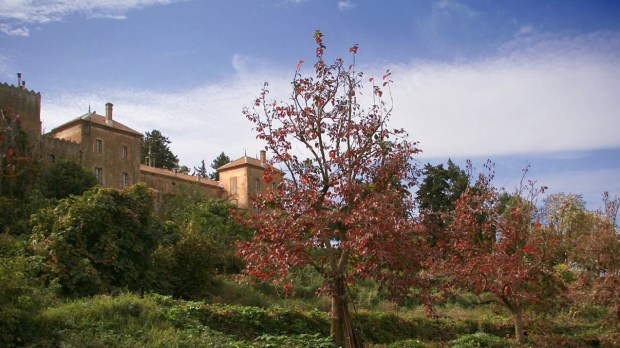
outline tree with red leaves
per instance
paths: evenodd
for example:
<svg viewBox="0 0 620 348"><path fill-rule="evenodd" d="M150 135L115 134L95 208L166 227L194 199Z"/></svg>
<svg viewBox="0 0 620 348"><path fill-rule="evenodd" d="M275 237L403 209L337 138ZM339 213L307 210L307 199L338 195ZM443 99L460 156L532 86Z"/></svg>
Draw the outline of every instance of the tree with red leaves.
<svg viewBox="0 0 620 348"><path fill-rule="evenodd" d="M568 255L569 263L577 276L577 280L571 289L573 297L578 304L597 304L605 306L613 312L610 322L614 324L616 329L620 329L620 231L615 223L620 203L620 198L611 199L605 192L603 198L604 207L603 211L591 212L584 212L584 223L580 233L571 235L570 243L574 246Z"/></svg>
<svg viewBox="0 0 620 348"><path fill-rule="evenodd" d="M258 138L266 141L266 148L274 154L271 165L280 167L286 173L280 184L254 200L256 214L245 223L256 231L251 241L238 244L238 253L246 262L244 274L252 278L279 284L290 290L290 274L292 270L310 266L325 279L322 291L331 297L331 334L337 345L349 347L363 346L351 324L347 288L356 279L367 278L376 280L396 291L408 289L412 275L407 269L408 260L416 257L411 216L412 200L409 189L415 182L415 168L411 157L419 151L414 143L407 141L405 131L389 129L387 125L391 110L384 101L391 81L389 70L378 85L371 77L373 104L367 110L360 106L358 99L361 94L363 74L355 71L355 56L359 46L352 46L353 64L347 67L340 58L330 65L324 61L323 35L318 31L313 35L317 45L314 77L303 77L300 70L303 60L298 64L292 84L293 90L289 102L275 102L268 100L267 84L253 106L244 110L246 117L255 124ZM264 179L271 182L279 171L267 169Z"/></svg>
<svg viewBox="0 0 620 348"><path fill-rule="evenodd" d="M558 236L541 223L539 212L533 200L536 192L533 182L529 184L529 195L525 198L521 189L516 194L510 195L494 187L492 183L493 175L491 169L488 175L480 174L475 184L464 192L456 203L448 224L444 239L438 243L439 251L432 265L432 272L448 282L448 286L473 292L475 294L490 294L493 301L507 308L513 316L516 340L521 343L525 341L524 328L524 315L527 308L551 298L562 290L562 283L555 273L554 266L563 261L556 258L559 241Z"/></svg>

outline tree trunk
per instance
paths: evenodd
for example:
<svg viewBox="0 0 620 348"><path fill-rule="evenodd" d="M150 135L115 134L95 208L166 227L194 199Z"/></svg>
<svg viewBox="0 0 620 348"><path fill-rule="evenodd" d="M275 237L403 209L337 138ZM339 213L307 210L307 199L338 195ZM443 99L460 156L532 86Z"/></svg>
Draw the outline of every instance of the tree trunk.
<svg viewBox="0 0 620 348"><path fill-rule="evenodd" d="M331 324L330 333L337 346L349 348L363 348L363 343L353 328L350 314L348 310L348 302L346 294L346 286L344 280L344 276L341 275L334 278L333 283L331 307Z"/></svg>
<svg viewBox="0 0 620 348"><path fill-rule="evenodd" d="M514 323L515 333L515 337L518 343L525 343L525 334L523 320L523 309L517 306L513 312Z"/></svg>

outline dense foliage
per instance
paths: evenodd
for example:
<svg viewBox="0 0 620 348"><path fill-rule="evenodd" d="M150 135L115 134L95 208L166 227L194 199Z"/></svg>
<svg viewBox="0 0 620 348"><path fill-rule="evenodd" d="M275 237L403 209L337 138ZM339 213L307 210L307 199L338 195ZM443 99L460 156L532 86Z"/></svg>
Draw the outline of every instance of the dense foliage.
<svg viewBox="0 0 620 348"><path fill-rule="evenodd" d="M79 195L91 188L96 186L98 182L95 174L91 171L85 169L78 163L74 161L59 161L50 165L44 172L41 186L44 194L50 198L61 199L73 195Z"/></svg>
<svg viewBox="0 0 620 348"><path fill-rule="evenodd" d="M323 59L324 47L321 33L316 32L317 58L314 77L303 78L298 67L293 83L292 99L288 104L268 101L266 89L246 115L275 157L264 179L274 183L264 195L257 195L253 211L239 211L227 201L209 199L197 185L182 185L176 193L160 197L142 184L121 190L94 187L93 174L70 162L58 162L42 171L14 116L1 115L0 130L0 346L81 347L336 347L345 339L352 345L365 341L367 347L620 347L620 233L616 222L620 200L605 194L601 211L588 211L580 195L557 193L537 202L540 192L531 181L513 193L494 186L492 171L475 176L449 161L446 167L427 165L414 203L413 192L417 173L412 156L418 151L401 130L389 130L386 123L391 111L383 101L390 85L389 72L371 91L375 104L365 111L357 102L363 76L339 60L329 66ZM155 131L148 133L167 149L170 140ZM215 169L231 160L222 153L211 166ZM278 284L238 282L245 279L270 281ZM272 168L275 164L286 170L285 176ZM199 175L207 173L203 160Z"/></svg>
<svg viewBox="0 0 620 348"><path fill-rule="evenodd" d="M117 289L143 290L150 289L152 280L151 256L162 237L163 229L158 220L154 218L154 204L151 192L143 185L137 185L130 188L121 190L102 188L89 191L81 196L74 196L61 200L56 207L41 210L33 216L33 233L31 237L30 244L35 253L44 258L51 268L50 276L58 278L65 294L73 296L81 296L107 292Z"/></svg>
<svg viewBox="0 0 620 348"><path fill-rule="evenodd" d="M141 142L141 163L145 164L148 156L149 160L149 164L153 167L172 170L178 167L178 158L170 149L169 144L172 142L158 130L146 131Z"/></svg>
<svg viewBox="0 0 620 348"><path fill-rule="evenodd" d="M219 168L226 164L230 163L231 159L223 152L222 152L214 159L210 166L214 171L209 174L209 178L213 180L219 181L219 174L217 170Z"/></svg>
<svg viewBox="0 0 620 348"><path fill-rule="evenodd" d="M389 71L379 83L370 79L374 103L365 110L359 103L358 96L361 92L363 74L355 71L355 63L348 66L340 59L329 65L324 59L324 46L321 32L317 31L314 36L317 46L313 77L302 77L299 64L292 83L293 89L290 102L269 101L266 86L252 108L244 109L245 116L254 123L258 136L274 154L272 164L283 168L287 174L278 186L267 193L257 195L254 207L258 213L245 223L256 231L250 242L238 244L239 253L247 263L244 273L254 278L279 284L286 288L290 286L288 277L293 270L312 266L324 279L323 291L332 298L332 334L337 344L357 347L363 345L352 328L348 311L347 285L356 279L371 278L396 290L405 290L410 279L403 267L415 255L411 221L408 217L413 203L408 190L415 181L413 155L419 151L402 130L387 127L391 111L385 104L383 88L389 88ZM268 169L263 180L270 183L279 178L280 172ZM355 46L349 51L355 56L359 47Z"/></svg>

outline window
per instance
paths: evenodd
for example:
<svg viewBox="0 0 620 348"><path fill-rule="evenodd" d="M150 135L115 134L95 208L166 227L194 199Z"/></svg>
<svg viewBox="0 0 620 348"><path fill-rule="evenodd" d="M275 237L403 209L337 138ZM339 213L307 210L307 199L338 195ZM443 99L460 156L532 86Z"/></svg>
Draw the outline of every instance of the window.
<svg viewBox="0 0 620 348"><path fill-rule="evenodd" d="M48 163L54 163L55 161L55 156L52 154L51 153L48 157Z"/></svg>
<svg viewBox="0 0 620 348"><path fill-rule="evenodd" d="M98 183L102 185L103 183L103 179L102 168L96 167L95 168L95 175L97 179Z"/></svg>
<svg viewBox="0 0 620 348"><path fill-rule="evenodd" d="M129 175L126 173L122 173L121 182L121 187L128 187L129 185Z"/></svg>
<svg viewBox="0 0 620 348"><path fill-rule="evenodd" d="M95 153L102 153L103 151L103 143L101 139L95 139Z"/></svg>
<svg viewBox="0 0 620 348"><path fill-rule="evenodd" d="M123 145L122 147L121 145L121 158L123 159L127 159L128 157L128 150L127 146Z"/></svg>
<svg viewBox="0 0 620 348"><path fill-rule="evenodd" d="M255 189L258 190L260 189L260 181L257 177L255 180Z"/></svg>
<svg viewBox="0 0 620 348"><path fill-rule="evenodd" d="M230 194L235 195L233 194L237 194L237 179L236 177L232 177L231 179L230 177Z"/></svg>

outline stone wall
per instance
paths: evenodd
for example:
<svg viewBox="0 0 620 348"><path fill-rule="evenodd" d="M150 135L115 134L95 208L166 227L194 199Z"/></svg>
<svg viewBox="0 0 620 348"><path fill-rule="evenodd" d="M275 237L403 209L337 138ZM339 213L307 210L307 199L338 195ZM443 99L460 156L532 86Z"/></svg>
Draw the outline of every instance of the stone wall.
<svg viewBox="0 0 620 348"><path fill-rule="evenodd" d="M127 133L105 126L89 122L85 122L84 127L90 126L88 132L83 132L82 137L81 144L83 152L83 158L82 163L85 168L93 170L96 168L102 168L103 172L103 185L109 187L123 187L125 184L131 186L139 181L140 153L140 136L132 133ZM101 141L101 152L96 151L95 145L98 140ZM127 152L126 157L123 157L122 148L126 146ZM129 181L123 184L123 175L127 175Z"/></svg>
<svg viewBox="0 0 620 348"><path fill-rule="evenodd" d="M41 106L41 94L24 88L2 83L0 86L0 108L5 115L18 122L26 134L30 146L33 147L37 144L40 138L41 132L40 112Z"/></svg>
<svg viewBox="0 0 620 348"><path fill-rule="evenodd" d="M45 164L48 165L56 161L65 160L69 160L81 163L81 149L80 144L62 139L55 138L45 134L42 138L42 158Z"/></svg>
<svg viewBox="0 0 620 348"><path fill-rule="evenodd" d="M215 181L179 173L158 168L151 167L144 165L140 165L140 182L144 182L147 186L156 189L161 194L166 194L173 193L179 190L179 187L183 185L195 185L203 189L207 196L216 199L223 199L225 195L224 189Z"/></svg>

